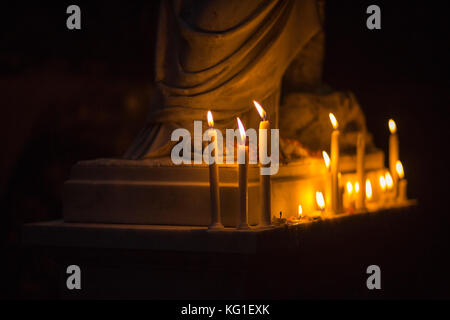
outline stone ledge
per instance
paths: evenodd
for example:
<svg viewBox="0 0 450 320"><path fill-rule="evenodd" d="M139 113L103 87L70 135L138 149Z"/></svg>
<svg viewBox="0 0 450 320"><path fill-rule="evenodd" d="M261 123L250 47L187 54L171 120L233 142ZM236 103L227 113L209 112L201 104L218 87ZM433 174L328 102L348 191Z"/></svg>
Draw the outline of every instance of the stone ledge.
<svg viewBox="0 0 450 320"><path fill-rule="evenodd" d="M22 238L25 245L68 247L81 247L149 250L158 251L210 252L237 253L254 253L271 249L275 249L275 243L284 243L278 239L287 236L282 227L266 229L237 230L233 228L226 228L222 230L209 230L205 227L173 226L141 225L109 224L75 223L69 223L59 220L55 221L34 223L24 225Z"/></svg>
<svg viewBox="0 0 450 320"><path fill-rule="evenodd" d="M402 205L378 211L374 211L352 214L342 214L335 217L317 221L286 226L279 226L265 229L253 228L249 230L238 230L234 228L225 228L221 230L209 230L205 227L117 224L71 223L60 220L56 221L32 223L23 226L22 238L24 245L33 246L95 248L124 249L158 251L221 253L239 253L248 254L278 250L295 250L299 245L298 235L308 233L316 233L318 229L323 230L316 235L319 239L334 229L361 223L365 220L367 224L373 217L388 217L397 212L407 212L418 203L414 200L410 200Z"/></svg>

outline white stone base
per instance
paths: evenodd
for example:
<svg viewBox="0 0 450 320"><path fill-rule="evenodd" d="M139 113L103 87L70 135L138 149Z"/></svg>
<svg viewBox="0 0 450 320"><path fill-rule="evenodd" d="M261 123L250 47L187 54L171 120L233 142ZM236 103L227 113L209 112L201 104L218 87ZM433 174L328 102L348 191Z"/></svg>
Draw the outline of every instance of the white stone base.
<svg viewBox="0 0 450 320"><path fill-rule="evenodd" d="M81 162L72 168L70 180L66 182L63 195L64 217L65 222L161 225L207 226L210 224L210 213L208 169L206 165L191 165L173 166L170 159L144 160L101 159ZM315 210L315 191L324 190L324 167L322 158L309 158L280 166L278 174L272 177L272 215L278 217L281 210L284 217L294 216L298 214L298 205L302 204L304 212ZM222 218L223 223L227 228L236 226L239 209L239 201L237 177L237 166L221 165L219 170ZM259 167L249 165L249 225L256 225L259 221L260 210L259 187ZM369 174L383 169L384 155L380 152L366 156L366 168ZM355 168L355 158L343 156L341 160L341 168L344 178L353 176Z"/></svg>

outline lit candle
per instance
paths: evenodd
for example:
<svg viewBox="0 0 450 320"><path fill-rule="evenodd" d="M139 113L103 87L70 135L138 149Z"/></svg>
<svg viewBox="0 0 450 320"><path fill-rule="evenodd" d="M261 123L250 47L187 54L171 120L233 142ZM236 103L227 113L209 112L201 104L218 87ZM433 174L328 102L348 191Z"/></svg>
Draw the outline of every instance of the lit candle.
<svg viewBox="0 0 450 320"><path fill-rule="evenodd" d="M364 165L365 157L365 136L364 132L358 134L357 139L357 144L356 165L356 169L357 181L358 185L363 185L365 178L365 169ZM364 210L365 206L365 192L356 192L356 209L360 211Z"/></svg>
<svg viewBox="0 0 450 320"><path fill-rule="evenodd" d="M398 160L396 163L396 172L398 176L399 180L398 185L398 198L397 198L399 202L406 201L407 197L407 181L404 177L404 171L402 163Z"/></svg>
<svg viewBox="0 0 450 320"><path fill-rule="evenodd" d="M311 220L315 220L323 218L322 217L322 215L325 209L325 200L322 192L318 191L315 194L316 206L316 210L313 211L308 214L308 218Z"/></svg>
<svg viewBox="0 0 450 320"><path fill-rule="evenodd" d="M389 168L390 172L393 176L393 182L396 186L398 180L396 174L396 164L399 159L399 142L397 132L397 127L395 121L391 118L388 123L389 129L391 134L389 140ZM396 196L395 191L394 189L394 197Z"/></svg>
<svg viewBox="0 0 450 320"><path fill-rule="evenodd" d="M299 220L303 218L303 210L301 205L299 205L298 208L298 218Z"/></svg>
<svg viewBox="0 0 450 320"><path fill-rule="evenodd" d="M325 203L324 198L322 192L317 191L316 194L316 202L319 210L322 211L325 209Z"/></svg>
<svg viewBox="0 0 450 320"><path fill-rule="evenodd" d="M326 206L325 206L327 214L331 214L332 212L332 203L331 199L332 187L332 180L330 168L330 158L325 150L322 153L326 170L325 175L325 196L326 200L325 202Z"/></svg>
<svg viewBox="0 0 450 320"><path fill-rule="evenodd" d="M387 191L386 201L392 202L393 201L395 197L394 188L394 182L391 174L389 173L391 172L386 172L385 175L385 179Z"/></svg>
<svg viewBox="0 0 450 320"><path fill-rule="evenodd" d="M370 201L371 200L373 195L372 191L372 187L371 182L369 179L367 179L365 185L365 189L366 197L367 201Z"/></svg>
<svg viewBox="0 0 450 320"><path fill-rule="evenodd" d="M342 182L342 175L340 171L338 174L338 187L339 185L338 191L339 189L338 198L338 212L341 212L343 208L343 200L345 191L345 187Z"/></svg>
<svg viewBox="0 0 450 320"><path fill-rule="evenodd" d="M393 180L391 175L390 172L386 172L385 177L386 185L388 190L392 190L394 183L393 185Z"/></svg>
<svg viewBox="0 0 450 320"><path fill-rule="evenodd" d="M379 182L381 191L380 196L380 201L382 205L385 203L386 199L386 189L387 185L386 184L386 180L384 176L382 174L379 178Z"/></svg>
<svg viewBox="0 0 450 320"><path fill-rule="evenodd" d="M213 155L214 159L209 159L209 173L210 191L211 213L211 224L209 225L209 229L215 229L224 228L221 222L220 201L219 176L217 163L218 155L217 133L214 128L214 122L213 117L211 111L208 111L207 116L207 120L210 131L212 136L211 138L214 145L214 153Z"/></svg>
<svg viewBox="0 0 450 320"><path fill-rule="evenodd" d="M356 181L354 186L354 190L357 198L357 200L359 195L360 189L360 183L357 181ZM364 202L365 200L365 193L364 195ZM365 208L365 202L364 204L364 210Z"/></svg>
<svg viewBox="0 0 450 320"><path fill-rule="evenodd" d="M316 201L317 207L319 211L320 216L321 216L325 209L325 200L322 192L318 191L316 193Z"/></svg>
<svg viewBox="0 0 450 320"><path fill-rule="evenodd" d="M249 229L248 220L248 186L247 182L248 160L248 148L246 145L246 134L245 129L240 119L237 117L238 126L240 133L240 138L238 142L237 155L238 159L239 181L240 209L239 221L237 229Z"/></svg>
<svg viewBox="0 0 450 320"><path fill-rule="evenodd" d="M254 101L253 102L262 120L260 121L259 128L259 165L262 167L268 167L271 165L268 163L264 164L262 160L268 158L268 154L270 151L270 145L268 145L270 129L270 124L267 118L267 114L258 102ZM259 227L266 227L271 225L271 184L270 175L264 175L260 174L260 185L261 207L261 212L260 216Z"/></svg>
<svg viewBox="0 0 450 320"><path fill-rule="evenodd" d="M353 192L353 186L352 182L348 181L346 185L347 193L347 197L346 195L347 201L346 205L348 209L350 209L351 212L353 208L354 210L354 205L355 205L354 201Z"/></svg>
<svg viewBox="0 0 450 320"><path fill-rule="evenodd" d="M340 210L340 203L339 199L340 195L338 174L339 172L339 137L340 133L338 129L338 123L334 115L330 112L329 117L333 127L333 131L331 137L331 172L332 182L331 197L332 209L331 209L333 213L338 213Z"/></svg>

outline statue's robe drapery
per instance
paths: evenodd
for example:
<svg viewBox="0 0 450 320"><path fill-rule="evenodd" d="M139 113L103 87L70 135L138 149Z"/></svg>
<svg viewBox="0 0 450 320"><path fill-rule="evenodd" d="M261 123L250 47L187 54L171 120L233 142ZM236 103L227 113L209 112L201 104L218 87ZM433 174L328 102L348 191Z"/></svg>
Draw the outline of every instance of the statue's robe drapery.
<svg viewBox="0 0 450 320"><path fill-rule="evenodd" d="M139 159L170 154L170 136L173 129L180 127L192 130L194 120L206 120L206 114L209 109L213 112L216 125L219 129L236 128L236 116L242 117L246 127L257 128L259 117L253 107L252 100L260 101L267 110L272 123L276 125L277 119L281 79L286 69L294 58L311 38L321 31L321 27L316 0L277 0L255 1L229 0L196 1L190 0L163 0L161 4L157 38L156 61L156 80L161 96L160 106L149 114L148 124L137 137L124 157L131 159Z"/></svg>

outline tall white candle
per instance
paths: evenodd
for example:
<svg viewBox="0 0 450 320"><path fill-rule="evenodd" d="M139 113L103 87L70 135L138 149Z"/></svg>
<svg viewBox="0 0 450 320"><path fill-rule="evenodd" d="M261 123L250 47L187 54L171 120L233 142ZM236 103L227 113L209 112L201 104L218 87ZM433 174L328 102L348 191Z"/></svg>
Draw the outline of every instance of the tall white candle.
<svg viewBox="0 0 450 320"><path fill-rule="evenodd" d="M331 194L332 212L337 214L340 210L339 199L340 195L338 174L339 172L339 137L340 133L338 129L338 123L334 115L330 112L329 116L333 127L333 131L331 137L331 165L332 187Z"/></svg>
<svg viewBox="0 0 450 320"><path fill-rule="evenodd" d="M258 102L254 101L253 102L262 120L260 121L259 128L259 139L258 143L259 157L259 165L262 167L267 167L271 165L268 163L264 164L262 160L266 158L271 151L269 142L270 140L270 124L267 118L267 114ZM270 175L264 175L260 174L260 186L261 208L261 212L260 216L259 227L266 227L271 225L271 184Z"/></svg>
<svg viewBox="0 0 450 320"><path fill-rule="evenodd" d="M395 121L391 118L388 123L389 128L391 135L390 133L389 142L389 170L392 176L394 185L394 198L396 195L396 189L398 178L396 170L396 164L399 159L399 141L397 133L397 127Z"/></svg>
<svg viewBox="0 0 450 320"><path fill-rule="evenodd" d="M240 119L237 117L238 126L240 133L240 138L238 142L237 152L239 173L239 186L240 208L239 220L237 228L240 229L249 229L248 220L248 184L247 180L248 162L248 148L246 145L246 136L245 129Z"/></svg>
<svg viewBox="0 0 450 320"><path fill-rule="evenodd" d="M362 133L358 133L357 140L356 164L356 173L358 185L360 186L364 185L365 177L365 169L364 165L365 157L365 132L360 132ZM360 211L364 210L365 206L365 192L356 192L356 209Z"/></svg>
<svg viewBox="0 0 450 320"><path fill-rule="evenodd" d="M212 128L212 141L214 145L214 152L213 156L215 161L209 161L209 173L210 191L211 213L211 222L208 229L218 229L223 228L223 224L221 223L220 196L219 181L218 164L217 166L218 154L217 133L214 129L214 122L213 117L211 111L208 111L207 116L208 125L211 130Z"/></svg>

